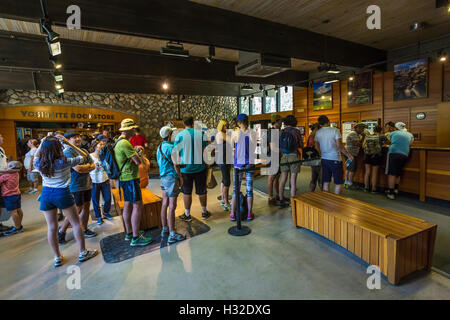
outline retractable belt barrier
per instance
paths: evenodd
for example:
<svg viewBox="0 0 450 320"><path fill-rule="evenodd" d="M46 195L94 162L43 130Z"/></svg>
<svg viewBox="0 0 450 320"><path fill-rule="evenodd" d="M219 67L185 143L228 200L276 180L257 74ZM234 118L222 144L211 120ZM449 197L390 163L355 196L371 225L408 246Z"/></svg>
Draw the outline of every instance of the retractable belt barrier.
<svg viewBox="0 0 450 320"><path fill-rule="evenodd" d="M248 168L242 168L234 167L234 185L236 198L235 200L236 206L236 211L235 215L236 219L236 225L228 229L228 233L233 236L243 236L247 235L251 232L250 228L246 226L242 226L241 222L240 203L240 193L239 172L247 172L254 171L257 169L272 167L269 165L264 165L256 167ZM294 164L320 160L320 158L313 158L315 159L299 160L288 162L280 163L280 166L290 165Z"/></svg>

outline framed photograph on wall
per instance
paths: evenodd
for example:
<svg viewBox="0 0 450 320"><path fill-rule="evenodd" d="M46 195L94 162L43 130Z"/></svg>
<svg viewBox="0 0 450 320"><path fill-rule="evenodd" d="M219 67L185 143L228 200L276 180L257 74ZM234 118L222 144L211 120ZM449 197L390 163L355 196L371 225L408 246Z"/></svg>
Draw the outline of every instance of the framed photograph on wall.
<svg viewBox="0 0 450 320"><path fill-rule="evenodd" d="M352 106L370 104L372 103L372 71L368 71L362 73L356 74L353 79L348 81L348 106Z"/></svg>
<svg viewBox="0 0 450 320"><path fill-rule="evenodd" d="M428 59L421 59L405 63L394 65L394 101L419 98L427 98L428 63Z"/></svg>
<svg viewBox="0 0 450 320"><path fill-rule="evenodd" d="M332 109L332 83L318 82L313 84L313 109L315 110L319 110Z"/></svg>

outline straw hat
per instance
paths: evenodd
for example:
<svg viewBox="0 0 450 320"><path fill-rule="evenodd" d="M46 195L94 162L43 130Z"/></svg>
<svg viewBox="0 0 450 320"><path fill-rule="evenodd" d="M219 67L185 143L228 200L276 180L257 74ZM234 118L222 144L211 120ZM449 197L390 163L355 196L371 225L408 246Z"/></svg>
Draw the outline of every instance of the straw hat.
<svg viewBox="0 0 450 320"><path fill-rule="evenodd" d="M129 118L122 120L121 125L121 129L120 127L119 131L127 131L129 130L138 128L138 127L134 121L134 120L133 120Z"/></svg>

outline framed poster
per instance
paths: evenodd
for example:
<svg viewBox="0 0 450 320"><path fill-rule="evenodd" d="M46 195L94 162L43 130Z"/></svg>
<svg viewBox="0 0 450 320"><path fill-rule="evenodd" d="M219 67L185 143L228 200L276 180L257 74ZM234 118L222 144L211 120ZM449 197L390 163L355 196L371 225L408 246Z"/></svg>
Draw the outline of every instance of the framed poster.
<svg viewBox="0 0 450 320"><path fill-rule="evenodd" d="M419 98L426 98L427 96L428 61L428 59L423 59L410 62L394 65L394 101Z"/></svg>
<svg viewBox="0 0 450 320"><path fill-rule="evenodd" d="M364 123L366 126L366 130L370 132L370 134L374 134L374 129L378 124L378 120L363 120L362 123Z"/></svg>
<svg viewBox="0 0 450 320"><path fill-rule="evenodd" d="M313 84L313 109L315 110L319 110L332 109L332 84L330 83L326 84L325 82L318 82Z"/></svg>
<svg viewBox="0 0 450 320"><path fill-rule="evenodd" d="M356 74L353 79L348 81L348 106L362 105L367 104L372 104L372 71L362 72L364 73Z"/></svg>

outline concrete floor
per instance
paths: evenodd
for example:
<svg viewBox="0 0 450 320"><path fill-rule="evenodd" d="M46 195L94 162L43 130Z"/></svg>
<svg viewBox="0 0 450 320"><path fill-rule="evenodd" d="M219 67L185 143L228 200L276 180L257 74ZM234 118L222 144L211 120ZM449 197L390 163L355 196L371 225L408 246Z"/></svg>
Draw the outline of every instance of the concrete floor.
<svg viewBox="0 0 450 320"><path fill-rule="evenodd" d="M167 247L117 264L105 264L101 255L81 265L81 289L68 290L66 284L68 267L77 262L77 249L74 240L62 247L63 254L68 260L63 267L56 269L52 267L52 254L47 242L45 219L38 209L37 195L23 195L24 225L25 230L22 234L0 238L0 275L0 299L214 299L450 299L450 280L436 272L418 272L400 286L393 286L382 276L381 290L369 290L365 284L369 276L366 272L367 264L342 248L315 234L303 229L296 229L292 224L290 209L280 210L266 205L266 197L259 192L255 193L255 221L246 223L252 230L251 234L242 238L229 236L226 230L233 225L217 201L219 187L209 192L209 209L213 215L206 223L211 227L211 231L171 247ZM86 240L88 247L100 249L99 240L104 237L122 231L122 225L118 217L111 222L106 221L101 227L94 223L90 225L100 235ZM160 195L159 180L151 180L149 188ZM196 218L201 216L198 201L194 200L192 213ZM180 196L177 214L181 214L184 209ZM73 238L69 232L68 239Z"/></svg>

